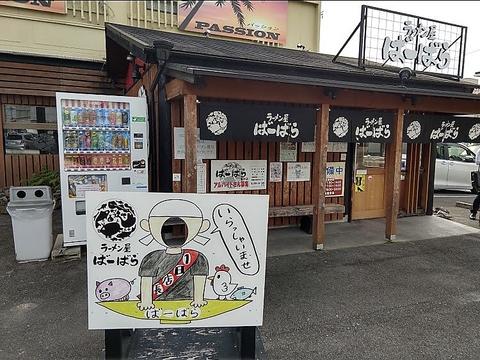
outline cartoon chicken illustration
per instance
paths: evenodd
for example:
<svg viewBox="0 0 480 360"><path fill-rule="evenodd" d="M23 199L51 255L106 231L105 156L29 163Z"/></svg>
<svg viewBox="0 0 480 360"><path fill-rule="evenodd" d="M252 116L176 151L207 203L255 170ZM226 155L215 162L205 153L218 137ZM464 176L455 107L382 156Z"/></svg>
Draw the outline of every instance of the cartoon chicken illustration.
<svg viewBox="0 0 480 360"><path fill-rule="evenodd" d="M231 282L232 278L230 272L230 268L224 264L215 267L215 272L214 276L207 277L211 280L211 284L214 292L218 295L218 300L226 300L227 296L233 292L237 287L239 285Z"/></svg>

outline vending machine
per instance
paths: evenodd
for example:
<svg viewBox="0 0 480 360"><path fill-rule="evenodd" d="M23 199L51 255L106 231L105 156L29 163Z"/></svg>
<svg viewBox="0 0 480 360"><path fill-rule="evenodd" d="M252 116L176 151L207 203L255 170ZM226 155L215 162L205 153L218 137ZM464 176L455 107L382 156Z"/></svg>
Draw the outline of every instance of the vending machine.
<svg viewBox="0 0 480 360"><path fill-rule="evenodd" d="M64 247L86 244L85 191L148 191L148 124L146 99L141 97L112 96L66 93L56 93L58 128L63 227Z"/></svg>

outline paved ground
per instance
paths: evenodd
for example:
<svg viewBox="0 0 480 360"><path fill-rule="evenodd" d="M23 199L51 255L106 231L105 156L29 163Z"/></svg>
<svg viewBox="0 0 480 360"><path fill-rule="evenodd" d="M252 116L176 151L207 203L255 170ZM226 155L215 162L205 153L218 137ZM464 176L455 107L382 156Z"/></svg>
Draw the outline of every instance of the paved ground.
<svg viewBox="0 0 480 360"><path fill-rule="evenodd" d="M24 264L16 264L11 229L10 216L0 215L0 286L2 290L0 294L0 359L98 359L103 357L103 331L87 331L86 274L86 264L85 257L80 261L74 261L66 263L58 263L50 261ZM54 229L61 232L60 213L56 211Z"/></svg>
<svg viewBox="0 0 480 360"><path fill-rule="evenodd" d="M265 302L265 319L262 334L270 359L383 359L478 359L480 348L480 237L468 235L459 237L382 245L330 251L271 257L267 261L267 288ZM0 216L0 322L0 359L97 359L103 357L103 332L87 330L86 285L86 260L63 263L52 262L21 264L15 263L9 216ZM55 224L58 230L59 218L57 213Z"/></svg>
<svg viewBox="0 0 480 360"><path fill-rule="evenodd" d="M467 192L453 191L440 191L435 193L434 198L434 207L441 207L445 208L449 211L452 216L451 220L460 223L473 227L480 228L478 221L473 221L468 219L469 213L469 209L460 208L455 206L456 201L462 201L472 203L476 195Z"/></svg>
<svg viewBox="0 0 480 360"><path fill-rule="evenodd" d="M268 262L265 319L262 335L270 359L478 359L480 352L480 246L479 237L465 236L435 240L427 240L410 243L399 243L316 253L309 253L271 258Z"/></svg>

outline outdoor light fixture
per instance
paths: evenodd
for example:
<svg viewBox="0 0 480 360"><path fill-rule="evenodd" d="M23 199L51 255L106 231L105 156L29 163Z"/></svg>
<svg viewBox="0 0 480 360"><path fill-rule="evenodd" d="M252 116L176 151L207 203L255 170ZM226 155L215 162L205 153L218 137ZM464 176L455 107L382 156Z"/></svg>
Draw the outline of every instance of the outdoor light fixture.
<svg viewBox="0 0 480 360"><path fill-rule="evenodd" d="M129 53L126 58L127 61L129 62L133 62L135 58L132 53Z"/></svg>
<svg viewBox="0 0 480 360"><path fill-rule="evenodd" d="M306 46L300 43L297 44L297 49L305 50L306 47L304 47Z"/></svg>
<svg viewBox="0 0 480 360"><path fill-rule="evenodd" d="M142 79L142 74L140 71L140 69L143 69L143 73L145 70L145 65L142 65L134 64L134 68L132 72L132 79L136 82Z"/></svg>
<svg viewBox="0 0 480 360"><path fill-rule="evenodd" d="M401 84L404 85L406 81L408 81L411 77L415 76L415 73L410 68L406 67L400 69L398 74L401 81Z"/></svg>
<svg viewBox="0 0 480 360"><path fill-rule="evenodd" d="M336 92L334 90L330 89L325 89L324 94L324 95L329 97L330 99L335 100L336 98Z"/></svg>

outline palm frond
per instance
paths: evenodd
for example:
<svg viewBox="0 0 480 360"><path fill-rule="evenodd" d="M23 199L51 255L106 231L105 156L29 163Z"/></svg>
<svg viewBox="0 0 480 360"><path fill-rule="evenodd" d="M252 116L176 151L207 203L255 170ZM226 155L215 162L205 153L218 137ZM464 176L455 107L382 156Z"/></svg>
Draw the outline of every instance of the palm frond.
<svg viewBox="0 0 480 360"><path fill-rule="evenodd" d="M225 4L226 0L217 0L215 3L215 5L219 7L223 7Z"/></svg>
<svg viewBox="0 0 480 360"><path fill-rule="evenodd" d="M241 27L244 27L245 25L245 18L241 8L240 1L236 0L231 0L230 3L234 13L236 15L238 23Z"/></svg>
<svg viewBox="0 0 480 360"><path fill-rule="evenodd" d="M195 0L187 0L189 1L185 1L179 6L183 9L187 9L191 8L195 5L197 1Z"/></svg>
<svg viewBox="0 0 480 360"><path fill-rule="evenodd" d="M253 11L254 10L254 6L252 1L248 0L242 0L243 5L250 11Z"/></svg>

